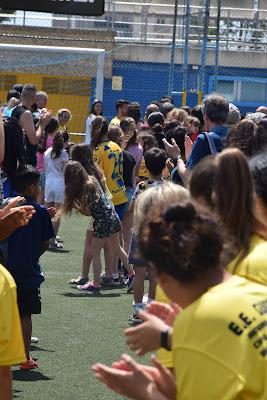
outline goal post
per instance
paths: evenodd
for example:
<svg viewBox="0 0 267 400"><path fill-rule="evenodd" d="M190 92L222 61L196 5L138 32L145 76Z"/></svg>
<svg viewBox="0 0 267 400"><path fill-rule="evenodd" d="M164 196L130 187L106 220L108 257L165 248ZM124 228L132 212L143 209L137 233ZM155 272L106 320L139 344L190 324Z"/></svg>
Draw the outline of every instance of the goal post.
<svg viewBox="0 0 267 400"><path fill-rule="evenodd" d="M91 55L97 57L96 70L96 78L95 99L103 101L104 81L104 75L105 59L106 53L105 49L88 48L74 47L52 46L27 45L17 44L10 44L0 43L0 50L13 51L26 51L43 54L47 53L68 54L76 54L82 56Z"/></svg>

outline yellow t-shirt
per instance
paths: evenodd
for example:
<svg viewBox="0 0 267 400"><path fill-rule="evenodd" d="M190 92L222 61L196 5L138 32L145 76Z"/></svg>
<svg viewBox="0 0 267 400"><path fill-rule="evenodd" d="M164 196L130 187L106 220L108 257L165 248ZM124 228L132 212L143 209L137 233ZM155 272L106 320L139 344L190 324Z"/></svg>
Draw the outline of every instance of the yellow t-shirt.
<svg viewBox="0 0 267 400"><path fill-rule="evenodd" d="M152 179L150 178L152 178L150 172L148 171L146 166L144 156L141 161L140 167L138 172L138 176L142 178Z"/></svg>
<svg viewBox="0 0 267 400"><path fill-rule="evenodd" d="M237 276L232 276L229 280L212 288L191 305L184 309L176 319L173 334L173 350L177 389L177 400L267 400L267 287Z"/></svg>
<svg viewBox="0 0 267 400"><path fill-rule="evenodd" d="M95 148L94 153L94 160L99 166L103 171L106 179L106 183L109 190L112 196L112 201L115 206L129 202L126 194L126 190L123 179L123 153L121 148L115 143L111 141L108 141L101 144Z"/></svg>
<svg viewBox="0 0 267 400"><path fill-rule="evenodd" d="M110 123L112 125L120 126L121 121L117 116L113 118Z"/></svg>
<svg viewBox="0 0 267 400"><path fill-rule="evenodd" d="M163 365L167 368L173 368L173 356L172 351L168 351L162 348L157 351L157 357L161 363ZM167 304L171 303L170 302L170 301L163 290L159 285L157 285L156 294L156 301Z"/></svg>
<svg viewBox="0 0 267 400"><path fill-rule="evenodd" d="M18 364L22 362L26 361L24 346L19 315L18 311L17 300L16 285L12 277L6 269L0 264L0 366L9 366Z"/></svg>
<svg viewBox="0 0 267 400"><path fill-rule="evenodd" d="M267 241L263 239L257 235L252 235L251 240L250 247L248 255L239 263L236 266L236 263L238 256L228 265L228 270L232 273L246 278L264 285L267 285Z"/></svg>

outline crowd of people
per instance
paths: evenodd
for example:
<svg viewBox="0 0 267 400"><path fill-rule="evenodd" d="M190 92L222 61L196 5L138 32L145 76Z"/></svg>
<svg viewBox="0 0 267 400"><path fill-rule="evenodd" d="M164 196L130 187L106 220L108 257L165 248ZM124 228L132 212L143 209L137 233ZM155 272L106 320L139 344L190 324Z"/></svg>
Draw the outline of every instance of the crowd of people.
<svg viewBox="0 0 267 400"><path fill-rule="evenodd" d="M133 295L133 306L126 318L131 326L125 332L128 347L139 355L157 351L157 357L152 356L152 366L144 366L125 354L110 367L100 364L92 366L94 376L120 395L139 400L234 399L267 399L267 248L267 107L261 106L255 112L243 116L237 107L218 94L212 94L204 99L202 106L176 108L171 97L166 96L148 105L143 118L139 103L119 99L116 104L116 116L109 122L104 116L103 102L97 100L92 104L85 126L85 143L71 144L68 129L71 111L64 107L55 114L47 108L48 96L31 85L16 85L8 93L0 121L1 205L0 218L0 392L3 400L12 399L11 366L17 364L25 371L37 368L39 363L29 355L32 338L32 315L41 313L40 288L44 280L39 258L49 248L60 252L64 244L59 235L61 218L75 211L87 219L81 274L70 278L69 284L89 295L100 295L103 287L117 289L124 285L128 293ZM144 282L148 276L149 289L146 295ZM94 276L90 280L90 265Z"/></svg>

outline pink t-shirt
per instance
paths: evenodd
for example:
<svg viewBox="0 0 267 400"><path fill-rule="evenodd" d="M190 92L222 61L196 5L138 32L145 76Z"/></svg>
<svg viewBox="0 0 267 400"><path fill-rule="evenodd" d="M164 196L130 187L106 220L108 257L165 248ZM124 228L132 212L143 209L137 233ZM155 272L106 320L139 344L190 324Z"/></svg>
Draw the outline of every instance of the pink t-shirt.
<svg viewBox="0 0 267 400"><path fill-rule="evenodd" d="M141 163L143 156L143 149L141 145L139 144L131 144L127 149L127 150L133 157L136 163L137 168Z"/></svg>
<svg viewBox="0 0 267 400"><path fill-rule="evenodd" d="M44 153L37 152L37 170L40 172L44 170ZM54 140L53 136L48 135L47 137L46 146L46 150L51 147L53 146L53 140Z"/></svg>

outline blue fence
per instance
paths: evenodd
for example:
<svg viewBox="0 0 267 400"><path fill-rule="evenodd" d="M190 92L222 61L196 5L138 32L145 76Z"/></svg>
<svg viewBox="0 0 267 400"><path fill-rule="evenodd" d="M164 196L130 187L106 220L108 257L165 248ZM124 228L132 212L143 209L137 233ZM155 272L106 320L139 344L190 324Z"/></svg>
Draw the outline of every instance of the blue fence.
<svg viewBox="0 0 267 400"><path fill-rule="evenodd" d="M112 91L112 79L105 79L104 88L104 104L105 114L109 119L116 114L115 103L118 99L126 99L130 101L137 101L141 104L143 113L145 108L151 101L159 99L167 94L169 68L168 64L152 63L114 61L113 66L113 76L122 76L123 80L123 86L121 91ZM265 104L267 101L267 69L258 69L219 67L219 76L227 77L231 77L235 80L247 79L248 77L257 79L266 80L266 91ZM187 105L193 106L197 104L197 93L195 92L198 86L198 71L195 67L189 66L188 71L188 90ZM182 65L175 65L175 72L174 85L173 90L176 92L182 92ZM211 91L211 83L214 73L214 66L207 66L205 73L204 95ZM238 102L242 114L250 111L255 111L256 105L249 105ZM174 94L174 98L176 106L181 106L181 94ZM92 84L94 89L95 82L93 80Z"/></svg>

